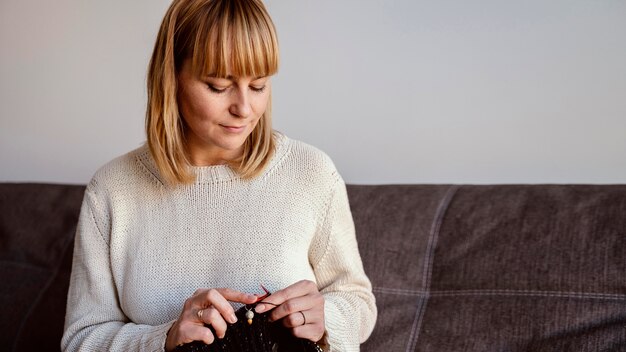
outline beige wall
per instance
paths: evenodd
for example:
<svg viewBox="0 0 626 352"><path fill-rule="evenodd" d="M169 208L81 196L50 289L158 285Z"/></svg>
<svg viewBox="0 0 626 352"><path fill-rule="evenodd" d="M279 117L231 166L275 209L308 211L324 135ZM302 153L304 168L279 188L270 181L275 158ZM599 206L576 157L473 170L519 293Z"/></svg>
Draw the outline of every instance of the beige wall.
<svg viewBox="0 0 626 352"><path fill-rule="evenodd" d="M290 136L318 146L332 157L348 183L626 183L626 2L618 0L491 1L341 0L271 0L267 3L278 29L282 53L282 68L274 80L274 126ZM169 2L164 0L106 1L64 0L59 1L0 0L0 181L24 181L86 183L97 168L110 159L140 145L144 139L145 72L158 26Z"/></svg>

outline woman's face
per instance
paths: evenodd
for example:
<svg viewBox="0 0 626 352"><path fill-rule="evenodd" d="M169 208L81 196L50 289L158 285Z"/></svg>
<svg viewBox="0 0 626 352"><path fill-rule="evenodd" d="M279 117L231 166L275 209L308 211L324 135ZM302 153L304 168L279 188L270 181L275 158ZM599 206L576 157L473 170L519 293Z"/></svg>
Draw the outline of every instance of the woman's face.
<svg viewBox="0 0 626 352"><path fill-rule="evenodd" d="M269 77L233 77L223 78L194 76L191 69L191 59L186 59L183 64L178 75L178 88L177 99L179 110L186 124L186 141L192 163L198 166L222 164L227 160L236 159L243 151L243 145L246 139L256 126L260 118L265 111L269 100L270 84Z"/></svg>

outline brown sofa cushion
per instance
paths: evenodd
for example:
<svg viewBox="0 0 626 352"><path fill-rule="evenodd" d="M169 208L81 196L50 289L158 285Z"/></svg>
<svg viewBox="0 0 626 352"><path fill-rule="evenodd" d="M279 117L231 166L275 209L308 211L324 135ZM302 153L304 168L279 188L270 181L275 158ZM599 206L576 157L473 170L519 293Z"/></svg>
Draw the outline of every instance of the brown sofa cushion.
<svg viewBox="0 0 626 352"><path fill-rule="evenodd" d="M28 351L41 350L59 350L63 326L72 255L74 233L85 186L0 183L0 304L2 308L2 315L0 319L0 345L2 350Z"/></svg>
<svg viewBox="0 0 626 352"><path fill-rule="evenodd" d="M528 185L460 186L413 185L409 186L352 186L348 188L364 263L373 284L380 313L377 329L363 348L369 351L597 351L625 349L626 342L626 186L562 185Z"/></svg>

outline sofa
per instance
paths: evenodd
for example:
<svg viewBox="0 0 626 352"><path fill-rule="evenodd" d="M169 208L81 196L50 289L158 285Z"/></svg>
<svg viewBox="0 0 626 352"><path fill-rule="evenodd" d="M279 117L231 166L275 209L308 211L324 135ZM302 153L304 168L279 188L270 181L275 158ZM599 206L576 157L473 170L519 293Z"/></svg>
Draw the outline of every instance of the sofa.
<svg viewBox="0 0 626 352"><path fill-rule="evenodd" d="M348 192L364 267L372 282L380 314L373 335L361 346L363 351L626 351L626 185L414 185L348 185ZM84 185L0 183L0 351L58 351L62 332L75 229L84 190Z"/></svg>

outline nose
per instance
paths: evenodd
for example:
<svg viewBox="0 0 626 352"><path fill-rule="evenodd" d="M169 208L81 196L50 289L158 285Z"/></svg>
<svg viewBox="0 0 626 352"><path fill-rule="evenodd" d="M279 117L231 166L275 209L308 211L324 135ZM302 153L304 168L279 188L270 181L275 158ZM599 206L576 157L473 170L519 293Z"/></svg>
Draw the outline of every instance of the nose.
<svg viewBox="0 0 626 352"><path fill-rule="evenodd" d="M238 117L245 118L249 116L252 112L250 102L250 98L247 93L245 89L237 89L236 94L235 94L229 110L231 114Z"/></svg>

